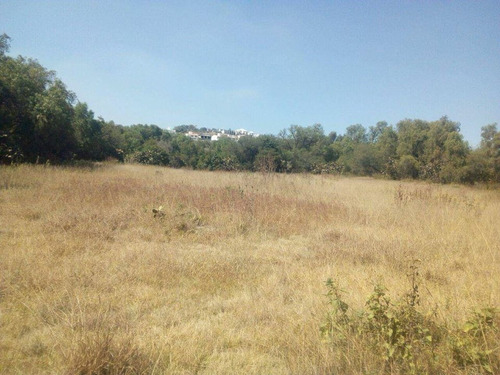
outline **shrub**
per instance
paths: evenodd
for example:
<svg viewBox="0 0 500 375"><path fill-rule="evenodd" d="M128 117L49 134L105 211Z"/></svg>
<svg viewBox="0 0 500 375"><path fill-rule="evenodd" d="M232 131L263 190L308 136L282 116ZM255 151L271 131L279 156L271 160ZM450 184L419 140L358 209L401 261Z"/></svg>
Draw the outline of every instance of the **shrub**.
<svg viewBox="0 0 500 375"><path fill-rule="evenodd" d="M498 357L494 352L495 347L498 353L498 344L499 340L498 329L499 321L498 310L491 307L487 307L473 312L471 317L466 322L461 329L457 330L450 335L450 342L454 361L461 367L471 367L478 371L484 371L488 373L497 373L500 369L500 361Z"/></svg>
<svg viewBox="0 0 500 375"><path fill-rule="evenodd" d="M409 155L405 155L398 161L396 169L398 174L400 178L417 178L419 169L419 162L413 156Z"/></svg>
<svg viewBox="0 0 500 375"><path fill-rule="evenodd" d="M148 150L136 152L132 157L132 161L143 164L152 165L169 165L169 156L167 152L161 149L157 148L153 148Z"/></svg>
<svg viewBox="0 0 500 375"><path fill-rule="evenodd" d="M388 296L386 288L381 285L376 285L373 292L367 299L364 311L350 312L348 304L343 300L343 292L338 285L329 278L326 283L329 308L325 322L319 330L329 343L338 348L348 347L355 348L369 348L385 365L384 373L409 373L413 374L430 373L443 373L445 368L453 367L464 370L468 373L500 373L500 359L498 353L499 334L498 329L498 310L490 307L473 312L461 329L451 329L433 320L434 313L423 314L418 308L420 304L418 264L413 261L409 272L410 290L394 304ZM449 358L452 363L446 363L442 358ZM357 359L349 358L353 362Z"/></svg>

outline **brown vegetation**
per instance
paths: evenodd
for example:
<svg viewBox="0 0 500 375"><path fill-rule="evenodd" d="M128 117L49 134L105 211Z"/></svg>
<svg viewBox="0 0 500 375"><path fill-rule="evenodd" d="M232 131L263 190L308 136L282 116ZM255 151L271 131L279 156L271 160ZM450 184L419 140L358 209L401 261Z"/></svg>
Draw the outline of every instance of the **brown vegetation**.
<svg viewBox="0 0 500 375"><path fill-rule="evenodd" d="M91 169L24 166L0 168L0 374L30 373L91 374L225 374L318 374L329 373L378 374L403 372L403 367L383 365L385 361L360 336L341 345L336 339L325 339L321 329L331 309L324 281L331 277L344 292L342 298L355 312L363 309L376 284L384 285L395 302L409 289L408 260L419 258L419 310L441 327L459 332L475 310L500 305L500 192L467 187L326 176L207 172L129 165L106 165ZM453 374L487 372L489 367L455 360L443 349L435 364L424 367L420 371ZM497 371L499 351L498 346L484 349L491 371Z"/></svg>

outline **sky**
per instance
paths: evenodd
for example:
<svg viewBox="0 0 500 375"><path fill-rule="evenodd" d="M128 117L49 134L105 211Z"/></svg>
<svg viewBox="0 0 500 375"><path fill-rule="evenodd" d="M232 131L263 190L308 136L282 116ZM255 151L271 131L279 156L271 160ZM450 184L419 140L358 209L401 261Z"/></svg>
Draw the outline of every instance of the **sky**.
<svg viewBox="0 0 500 375"><path fill-rule="evenodd" d="M500 121L500 1L376 1L217 1L158 1L150 0L89 1L2 0L0 4L0 32L11 36L10 56L20 55L35 58L46 68L52 70L82 102L86 102L96 115L123 125L154 124L166 128L184 124L194 124L200 127L232 129L243 128L260 133L275 134L293 124L304 126L321 123L327 135L331 130L343 134L347 126L359 123L368 128L381 120L393 125L405 118L433 121L445 115L451 120L461 123L461 132L473 147L479 143L481 126Z"/></svg>

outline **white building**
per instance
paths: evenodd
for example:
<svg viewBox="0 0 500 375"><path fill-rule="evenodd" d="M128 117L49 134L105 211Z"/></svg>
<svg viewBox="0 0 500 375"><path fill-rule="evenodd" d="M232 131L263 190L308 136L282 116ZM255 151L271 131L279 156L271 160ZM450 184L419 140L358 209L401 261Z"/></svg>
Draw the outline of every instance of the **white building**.
<svg viewBox="0 0 500 375"><path fill-rule="evenodd" d="M190 138L194 140L196 140L200 139L200 135L198 133L191 131L189 131L186 135Z"/></svg>

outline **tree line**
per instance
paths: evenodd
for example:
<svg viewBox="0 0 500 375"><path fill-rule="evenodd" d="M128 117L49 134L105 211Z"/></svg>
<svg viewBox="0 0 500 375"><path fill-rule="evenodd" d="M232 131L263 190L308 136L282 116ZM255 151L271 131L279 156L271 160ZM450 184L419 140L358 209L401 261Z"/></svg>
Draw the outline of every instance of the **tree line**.
<svg viewBox="0 0 500 375"><path fill-rule="evenodd" d="M274 172L344 173L363 176L384 175L394 179L413 178L449 183L500 182L500 133L495 122L481 128L481 145L473 150L460 134L460 124L444 117L432 122L416 119L403 119L393 126L383 121L367 128L359 124L348 126L344 135L333 132L326 135L320 123L309 126L292 125L275 136L243 137L238 140L223 138L217 141L194 141L183 134L188 131L199 130L193 125L180 125L172 133L155 125L122 126L95 116L85 103L79 102L76 97L54 73L40 65L36 60L19 56L15 58L8 56L10 38L4 33L0 38L0 163L6 164L26 162L33 163L63 163L78 160L102 161L108 158L139 163L213 170L240 170Z"/></svg>

